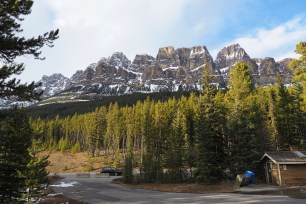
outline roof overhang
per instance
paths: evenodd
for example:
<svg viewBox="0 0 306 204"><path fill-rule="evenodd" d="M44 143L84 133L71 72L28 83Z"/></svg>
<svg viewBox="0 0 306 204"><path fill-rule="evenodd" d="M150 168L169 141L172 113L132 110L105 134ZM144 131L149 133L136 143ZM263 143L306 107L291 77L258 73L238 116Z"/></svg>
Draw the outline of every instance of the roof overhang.
<svg viewBox="0 0 306 204"><path fill-rule="evenodd" d="M266 157L267 157L272 161L275 163L279 163L276 161L270 156L266 153L265 153L261 159L262 160Z"/></svg>
<svg viewBox="0 0 306 204"><path fill-rule="evenodd" d="M273 162L277 164L283 164L281 165L288 164L306 164L306 161L299 161L293 162L295 161L291 161L285 162L287 161L278 162L269 155L266 153L265 153L261 159L261 161L266 157L268 158Z"/></svg>

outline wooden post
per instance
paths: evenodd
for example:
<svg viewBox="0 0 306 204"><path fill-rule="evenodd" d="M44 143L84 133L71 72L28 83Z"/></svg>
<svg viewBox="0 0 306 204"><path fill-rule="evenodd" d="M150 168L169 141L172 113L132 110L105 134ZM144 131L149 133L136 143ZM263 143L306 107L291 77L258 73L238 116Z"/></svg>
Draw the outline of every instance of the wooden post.
<svg viewBox="0 0 306 204"><path fill-rule="evenodd" d="M269 164L266 162L264 168L265 166L266 179L266 183L270 184L268 183L270 183L269 178L269 171L268 173L269 169L267 165Z"/></svg>
<svg viewBox="0 0 306 204"><path fill-rule="evenodd" d="M277 164L278 169L279 181L281 187L282 185L282 183L280 170L280 166L281 165Z"/></svg>

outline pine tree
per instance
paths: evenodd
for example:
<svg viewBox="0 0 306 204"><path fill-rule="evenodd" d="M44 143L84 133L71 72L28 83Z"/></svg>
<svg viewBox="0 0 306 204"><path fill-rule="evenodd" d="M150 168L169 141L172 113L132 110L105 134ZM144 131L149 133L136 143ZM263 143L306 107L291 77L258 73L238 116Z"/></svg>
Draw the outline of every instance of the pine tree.
<svg viewBox="0 0 306 204"><path fill-rule="evenodd" d="M219 111L219 108L215 100L215 96L217 92L215 86L211 82L212 79L209 73L209 68L205 66L203 80L203 84L204 88L200 97L200 106L198 115L197 134L197 161L196 165L197 169L197 181L203 183L211 184L221 180L222 178L222 170L224 163L224 129L222 121L225 116L221 115Z"/></svg>
<svg viewBox="0 0 306 204"><path fill-rule="evenodd" d="M175 117L171 126L171 131L167 144L167 150L166 157L167 161L167 166L169 169L168 175L170 183L171 182L178 182L182 181L183 177L184 158L185 154L184 143L183 122L183 117L182 110L178 109L176 113Z"/></svg>
<svg viewBox="0 0 306 204"><path fill-rule="evenodd" d="M274 88L270 90L269 114L270 122L270 130L272 138L272 146L276 150L289 150L289 147L293 145L298 147L303 148L304 144L305 134L305 118L304 114L302 110L302 95L303 89L300 83L296 83L290 88L290 92L283 84L280 77L278 77L278 81Z"/></svg>
<svg viewBox="0 0 306 204"><path fill-rule="evenodd" d="M302 41L296 45L296 49L295 51L296 53L301 55L299 59L294 59L290 62L289 66L293 69L294 73L293 79L293 83L299 84L302 86L302 90L303 94L302 95L303 101L302 108L305 112L306 110L306 42L304 42Z"/></svg>
<svg viewBox="0 0 306 204"><path fill-rule="evenodd" d="M36 199L42 196L42 190L48 183L48 177L47 179L48 174L46 171L46 167L49 165L48 156L39 157L37 154L39 151L39 147L40 143L34 140L32 142L32 146L29 150L31 158L29 163L27 165L27 170L24 175L26 177L25 184L26 189L27 187L27 192L24 197L26 197L28 202L31 202L31 200L36 198Z"/></svg>
<svg viewBox="0 0 306 204"><path fill-rule="evenodd" d="M258 142L257 129L259 119L258 114L258 108L253 94L254 86L252 83L248 66L242 62L238 62L230 71L229 90L226 95L227 99L227 105L229 109L227 122L229 138L229 158L230 168L233 175L255 168L254 161L258 160L259 154L257 147Z"/></svg>
<svg viewBox="0 0 306 204"><path fill-rule="evenodd" d="M30 156L27 149L31 146L32 131L29 125L25 112L15 109L12 110L4 111L0 112L0 178L0 203L13 203L17 202L25 188L25 179L24 174L27 170L27 165L30 160Z"/></svg>
<svg viewBox="0 0 306 204"><path fill-rule="evenodd" d="M53 41L58 38L58 30L54 31L48 32L35 38L26 39L25 37L19 37L22 32L21 23L23 16L30 14L33 3L33 0L2 0L0 3L0 59L4 64L0 69L0 98L7 97L13 97L19 100L27 100L38 99L42 93L34 90L40 85L33 82L29 84L21 84L20 81L13 77L14 75L18 75L22 73L24 69L24 64L13 63L17 56L33 56L37 59L45 59L40 57L41 53L41 48L45 45L52 47L53 45Z"/></svg>

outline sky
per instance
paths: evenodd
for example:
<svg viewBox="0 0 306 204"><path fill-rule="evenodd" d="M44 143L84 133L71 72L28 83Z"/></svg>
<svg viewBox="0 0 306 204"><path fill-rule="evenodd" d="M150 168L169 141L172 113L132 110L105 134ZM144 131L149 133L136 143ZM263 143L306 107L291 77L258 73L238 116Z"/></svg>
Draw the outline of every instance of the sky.
<svg viewBox="0 0 306 204"><path fill-rule="evenodd" d="M39 81L43 75L51 75L55 73L60 73L69 78L78 70L84 70L89 65L98 61L103 57L111 56L113 52L122 52L132 61L136 54L146 53L156 57L159 47L171 46L175 48L203 45L207 47L211 55L215 58L217 54L222 48L238 42L251 57L274 57L277 61L289 57L299 57L294 53L296 43L306 40L306 0L300 0L85 0L34 0L31 14L22 22L23 34L27 37L37 36L53 29L60 29L59 39L55 41L53 49L45 46L42 50L42 57L46 57L44 61L36 60L29 56L18 58L18 62L25 62L26 69L18 78L23 82Z"/></svg>

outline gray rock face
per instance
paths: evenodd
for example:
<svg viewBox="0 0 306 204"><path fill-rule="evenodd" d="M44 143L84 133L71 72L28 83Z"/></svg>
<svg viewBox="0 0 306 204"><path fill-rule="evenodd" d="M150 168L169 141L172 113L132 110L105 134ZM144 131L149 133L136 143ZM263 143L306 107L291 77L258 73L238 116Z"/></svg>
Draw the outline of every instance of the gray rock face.
<svg viewBox="0 0 306 204"><path fill-rule="evenodd" d="M209 53L206 47L204 46L194 46L196 47L192 47L190 54L190 65L189 69L192 70L197 69L201 67L202 67L207 64L211 67L214 67L213 63L213 59L211 55Z"/></svg>
<svg viewBox="0 0 306 204"><path fill-rule="evenodd" d="M66 77L61 74L54 74L50 76L47 76L45 74L39 82L43 84L42 85L40 89L43 90L43 97L45 98L51 96L60 92L66 89L68 84L70 83L70 80Z"/></svg>
<svg viewBox="0 0 306 204"><path fill-rule="evenodd" d="M276 82L277 76L277 75L279 72L277 68L277 64L274 59L275 58L264 58L260 64L259 72L259 76L257 82L260 84L273 84Z"/></svg>
<svg viewBox="0 0 306 204"><path fill-rule="evenodd" d="M155 64L155 58L152 56L145 54L137 54L135 57L131 66L130 69L134 71L143 73L146 68L151 66Z"/></svg>
<svg viewBox="0 0 306 204"><path fill-rule="evenodd" d="M169 67L175 67L179 66L179 57L172 46L168 46L170 47L164 47L159 49L156 59L157 62L162 69Z"/></svg>
<svg viewBox="0 0 306 204"><path fill-rule="evenodd" d="M239 61L241 61L248 65L252 79L256 84L263 85L272 84L276 83L276 78L279 73L284 83L290 83L292 79L292 72L289 66L290 59L286 59L279 62L277 64L273 58L264 58L266 59L258 58L253 58L252 60L242 47L241 49L240 44L235 44L228 47L223 48L218 54L215 63L217 67L220 71L225 83L227 83L229 76L229 72L232 67Z"/></svg>
<svg viewBox="0 0 306 204"><path fill-rule="evenodd" d="M245 60L246 59L250 59L249 55L247 54L243 48L241 48L239 44L235 44L224 48L217 54L217 57L215 61L216 67L219 69L233 66L236 62Z"/></svg>
<svg viewBox="0 0 306 204"><path fill-rule="evenodd" d="M176 51L177 54L179 59L180 65L181 66L185 67L189 67L190 58L190 54L191 50L190 48L178 48Z"/></svg>
<svg viewBox="0 0 306 204"><path fill-rule="evenodd" d="M71 83L75 83L76 82L81 81L81 78L84 72L83 70L79 70L74 74L73 75L70 79Z"/></svg>
<svg viewBox="0 0 306 204"><path fill-rule="evenodd" d="M289 63L293 60L291 58L287 58L282 60L278 62L277 63L278 69L282 78L284 84L288 84L292 82L293 70L289 67Z"/></svg>
<svg viewBox="0 0 306 204"><path fill-rule="evenodd" d="M110 57L109 61L109 65L110 64L116 67L116 66L119 67L128 68L130 66L131 62L122 52L116 52Z"/></svg>

